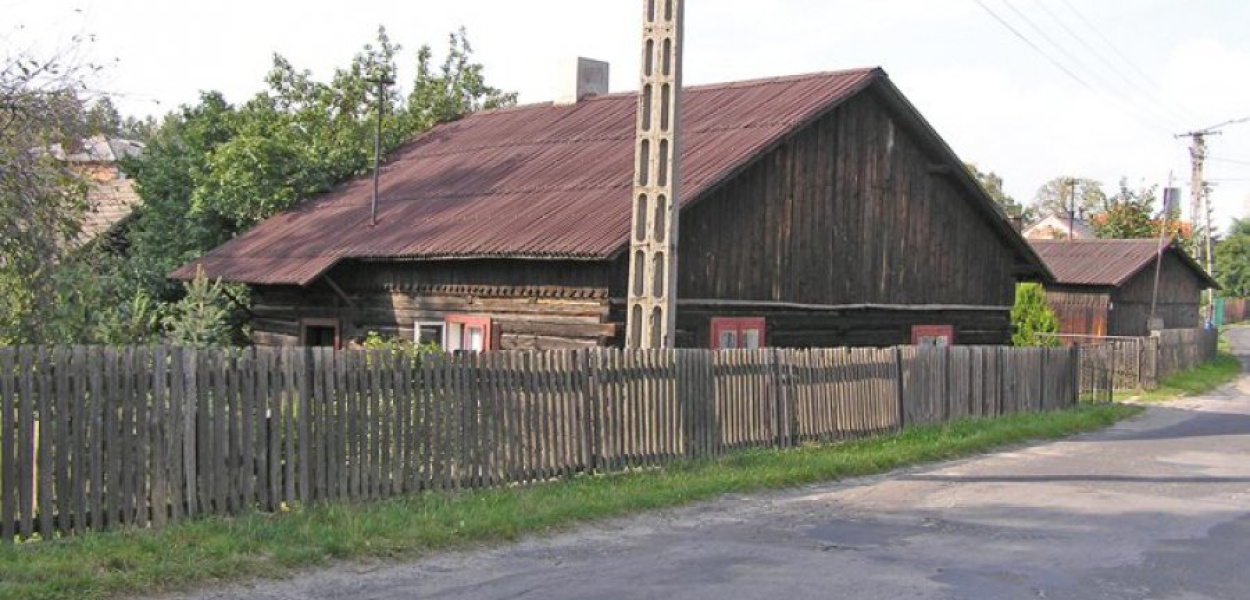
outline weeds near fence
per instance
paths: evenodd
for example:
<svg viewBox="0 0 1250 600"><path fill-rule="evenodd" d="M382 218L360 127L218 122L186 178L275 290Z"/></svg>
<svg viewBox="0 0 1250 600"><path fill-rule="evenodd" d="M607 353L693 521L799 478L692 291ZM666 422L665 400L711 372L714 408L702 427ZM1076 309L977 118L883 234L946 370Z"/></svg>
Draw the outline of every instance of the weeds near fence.
<svg viewBox="0 0 1250 600"><path fill-rule="evenodd" d="M323 565L338 560L411 558L430 551L495 541L513 540L522 535L650 509L678 506L728 493L752 492L877 473L913 464L956 458L1027 440L1049 439L1101 428L1139 412L1139 407L1100 404L1063 411L969 420L907 429L900 433L872 439L783 450L750 450L703 460L679 462L667 467L606 475L579 475L550 484L459 492L434 492L364 504L328 504L276 514L255 513L233 518L216 517L172 525L163 529L91 533L57 542L0 547L0 600L97 599L137 593L157 593L246 578L286 576L292 569Z"/></svg>

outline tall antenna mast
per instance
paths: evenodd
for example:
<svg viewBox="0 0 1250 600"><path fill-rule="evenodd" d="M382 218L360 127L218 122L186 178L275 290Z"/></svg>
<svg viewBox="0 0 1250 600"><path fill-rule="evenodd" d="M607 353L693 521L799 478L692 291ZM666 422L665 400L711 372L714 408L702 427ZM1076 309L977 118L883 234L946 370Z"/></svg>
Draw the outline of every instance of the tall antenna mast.
<svg viewBox="0 0 1250 600"><path fill-rule="evenodd" d="M635 177L633 193L626 346L632 348L663 348L672 346L675 326L680 167L681 158L682 73L684 0L643 0L644 12L641 76L635 147Z"/></svg>

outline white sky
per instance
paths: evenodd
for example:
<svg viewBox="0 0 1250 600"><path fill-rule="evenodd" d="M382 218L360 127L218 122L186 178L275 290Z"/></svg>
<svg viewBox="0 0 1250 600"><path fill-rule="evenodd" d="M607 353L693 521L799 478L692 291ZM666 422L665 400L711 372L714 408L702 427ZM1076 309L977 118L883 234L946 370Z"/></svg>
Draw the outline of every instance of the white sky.
<svg viewBox="0 0 1250 600"><path fill-rule="evenodd" d="M687 0L686 82L704 83L865 66L882 66L962 158L1003 176L1008 193L1027 202L1048 178L1068 174L1101 179L1111 191L1123 175L1134 185L1164 183L1172 170L1183 187L1190 174L1186 142L1171 135L1250 115L1250 3L1243 0L981 0L1084 82L1075 81L997 22L972 0ZM275 52L322 77L348 61L382 23L405 50L400 82L412 77L412 53L425 42L440 52L450 31L465 26L490 83L520 93L522 103L551 99L560 60L577 55L611 61L613 90L636 89L642 2L631 0L288 1L0 0L0 50L63 48L75 32L96 36L84 52L107 66L95 87L115 95L124 114L158 114L196 100L199 90L221 90L231 101L241 101L260 89ZM1212 199L1221 230L1232 217L1250 215L1250 122L1210 138L1209 178L1217 183Z"/></svg>

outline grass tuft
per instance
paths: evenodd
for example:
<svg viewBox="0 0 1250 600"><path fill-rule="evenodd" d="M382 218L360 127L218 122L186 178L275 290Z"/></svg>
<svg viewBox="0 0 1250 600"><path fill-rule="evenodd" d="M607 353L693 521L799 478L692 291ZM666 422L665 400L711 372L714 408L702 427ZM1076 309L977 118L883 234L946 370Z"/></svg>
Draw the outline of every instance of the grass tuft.
<svg viewBox="0 0 1250 600"><path fill-rule="evenodd" d="M617 474L586 474L548 484L454 493L429 493L372 503L295 507L283 514L256 513L234 518L209 518L156 530L132 530L94 534L47 543L0 547L0 599L44 600L97 599L129 594L152 594L241 579L283 577L296 569L320 566L341 560L413 558L427 552L487 542L515 540L518 536L656 508L677 506L730 493L743 493L879 473L904 466L956 458L1023 441L1047 439L1099 429L1139 412L1141 408L1122 405L1091 405L1066 411L1011 416L993 420L967 420L940 426L910 428L898 434L836 444L811 445L789 450L748 450L713 459L680 463L661 469L637 469Z"/></svg>

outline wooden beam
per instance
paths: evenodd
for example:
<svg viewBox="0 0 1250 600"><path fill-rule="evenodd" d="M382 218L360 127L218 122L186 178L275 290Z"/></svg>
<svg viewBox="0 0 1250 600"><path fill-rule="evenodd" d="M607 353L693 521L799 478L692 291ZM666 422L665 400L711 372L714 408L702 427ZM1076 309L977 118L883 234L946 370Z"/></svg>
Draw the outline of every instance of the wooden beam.
<svg viewBox="0 0 1250 600"><path fill-rule="evenodd" d="M934 311L966 311L991 312L1010 311L1012 306L941 304L925 304L911 305L866 303L833 305L800 303L777 301L709 299L678 299L677 304L681 306L719 308L739 308L782 309L816 311L886 310L919 312ZM611 300L611 304L625 304L625 300L617 298Z"/></svg>
<svg viewBox="0 0 1250 600"><path fill-rule="evenodd" d="M333 291L345 301L350 308L354 309L358 308L356 304L334 280L327 274L322 276L323 278Z"/></svg>

